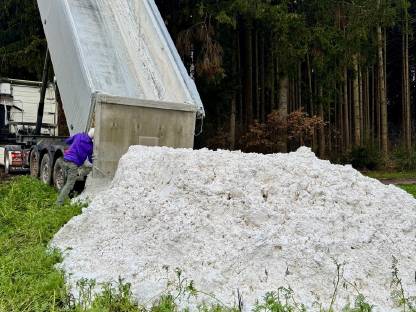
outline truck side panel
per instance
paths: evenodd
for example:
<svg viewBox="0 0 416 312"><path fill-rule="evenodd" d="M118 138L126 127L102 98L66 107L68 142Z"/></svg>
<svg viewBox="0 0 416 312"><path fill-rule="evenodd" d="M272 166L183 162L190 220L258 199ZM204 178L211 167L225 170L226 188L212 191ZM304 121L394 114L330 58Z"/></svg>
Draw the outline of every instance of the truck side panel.
<svg viewBox="0 0 416 312"><path fill-rule="evenodd" d="M38 106L40 98L40 86L32 86L21 84L12 84L13 92L13 106L10 110L10 122L23 123L36 123ZM43 120L44 125L45 124L55 125L57 120L57 107L54 87L50 84L47 89L46 93ZM49 130L42 128L42 134L49 134ZM51 129L51 135L56 135L55 129ZM11 126L11 133L14 133L16 129ZM21 128L19 125L17 128Z"/></svg>

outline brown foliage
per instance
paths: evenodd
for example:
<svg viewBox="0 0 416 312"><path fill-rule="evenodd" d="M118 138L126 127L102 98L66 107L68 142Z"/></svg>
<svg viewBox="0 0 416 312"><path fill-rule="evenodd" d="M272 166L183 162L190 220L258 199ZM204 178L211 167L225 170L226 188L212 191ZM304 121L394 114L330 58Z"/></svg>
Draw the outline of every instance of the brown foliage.
<svg viewBox="0 0 416 312"><path fill-rule="evenodd" d="M315 129L324 126L324 123L320 117L314 116L310 117L302 110L294 111L286 118L279 115L278 111L274 111L268 115L265 123L260 123L256 121L250 126L248 132L241 138L241 149L248 152L275 153L285 151L288 144L292 147L299 147L300 145L304 145L311 141Z"/></svg>
<svg viewBox="0 0 416 312"><path fill-rule="evenodd" d="M315 129L318 129L325 126L325 124L321 117L315 116L310 117L308 114L301 109L293 112L288 117L288 136L289 140L293 140L299 143L299 145L305 145L305 140L307 141L311 140Z"/></svg>
<svg viewBox="0 0 416 312"><path fill-rule="evenodd" d="M199 23L179 33L177 38L176 45L182 57L187 57L194 46L198 46L200 51L197 51L196 68L196 72L198 76L205 76L211 79L218 75L223 75L224 71L223 66L223 50L220 44L215 39L215 32L214 28L211 24L210 18L206 18L204 22Z"/></svg>

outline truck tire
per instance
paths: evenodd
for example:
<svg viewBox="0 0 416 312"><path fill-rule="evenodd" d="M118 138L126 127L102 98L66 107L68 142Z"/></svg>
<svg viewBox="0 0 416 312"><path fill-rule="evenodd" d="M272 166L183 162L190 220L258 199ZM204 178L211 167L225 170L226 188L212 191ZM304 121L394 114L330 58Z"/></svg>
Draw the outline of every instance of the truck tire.
<svg viewBox="0 0 416 312"><path fill-rule="evenodd" d="M56 161L54 166L53 175L53 179L52 177L53 182L53 186L59 191L63 188L64 185L66 180L66 175L63 166L63 161L64 163L63 157L59 157Z"/></svg>
<svg viewBox="0 0 416 312"><path fill-rule="evenodd" d="M39 176L39 155L38 151L34 150L32 150L32 152L30 154L30 164L29 162L30 168L30 175L33 177L38 178Z"/></svg>
<svg viewBox="0 0 416 312"><path fill-rule="evenodd" d="M48 154L46 152L42 158L41 164L40 167L40 180L44 183L49 185L51 184L52 174L52 169L50 163L50 158Z"/></svg>
<svg viewBox="0 0 416 312"><path fill-rule="evenodd" d="M5 155L4 158L5 156L4 165L4 170L6 175L10 173L10 162L8 152L6 149Z"/></svg>

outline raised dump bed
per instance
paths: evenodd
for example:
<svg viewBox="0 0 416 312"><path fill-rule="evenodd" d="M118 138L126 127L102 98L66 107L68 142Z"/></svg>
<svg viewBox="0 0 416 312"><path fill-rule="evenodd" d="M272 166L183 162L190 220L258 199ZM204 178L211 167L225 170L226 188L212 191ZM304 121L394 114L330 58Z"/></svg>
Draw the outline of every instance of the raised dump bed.
<svg viewBox="0 0 416 312"><path fill-rule="evenodd" d="M94 164L97 169L94 175L100 177L112 177L117 168L118 161L131 145L164 146L168 146L182 148L192 148L194 135L196 109L188 104L174 103L136 99L134 98L117 97L99 94L96 98L96 115L95 152L96 160Z"/></svg>
<svg viewBox="0 0 416 312"><path fill-rule="evenodd" d="M175 147L192 147L194 135L196 118L204 118L204 109L193 80L189 77L153 0L38 0L39 8L68 124L71 134L84 131L95 125L98 135L95 146L95 153L97 158L95 174L101 172L112 178L120 156L133 144L160 145Z"/></svg>

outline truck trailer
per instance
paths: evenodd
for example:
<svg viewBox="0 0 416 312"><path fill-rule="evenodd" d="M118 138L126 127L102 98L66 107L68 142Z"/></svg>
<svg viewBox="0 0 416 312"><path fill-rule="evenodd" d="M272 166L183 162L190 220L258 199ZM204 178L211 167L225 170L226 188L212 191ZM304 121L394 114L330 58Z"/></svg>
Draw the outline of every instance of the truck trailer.
<svg viewBox="0 0 416 312"><path fill-rule="evenodd" d="M4 78L0 78L0 165L3 166L6 173L17 171L26 173L29 169L29 164L23 161L25 157L25 146L20 143L22 136L30 136L35 133L37 118L38 105L40 101L41 95L42 82ZM46 84L43 115L40 134L47 137L54 136L58 134L58 128L57 124L58 114L55 85L51 83Z"/></svg>

